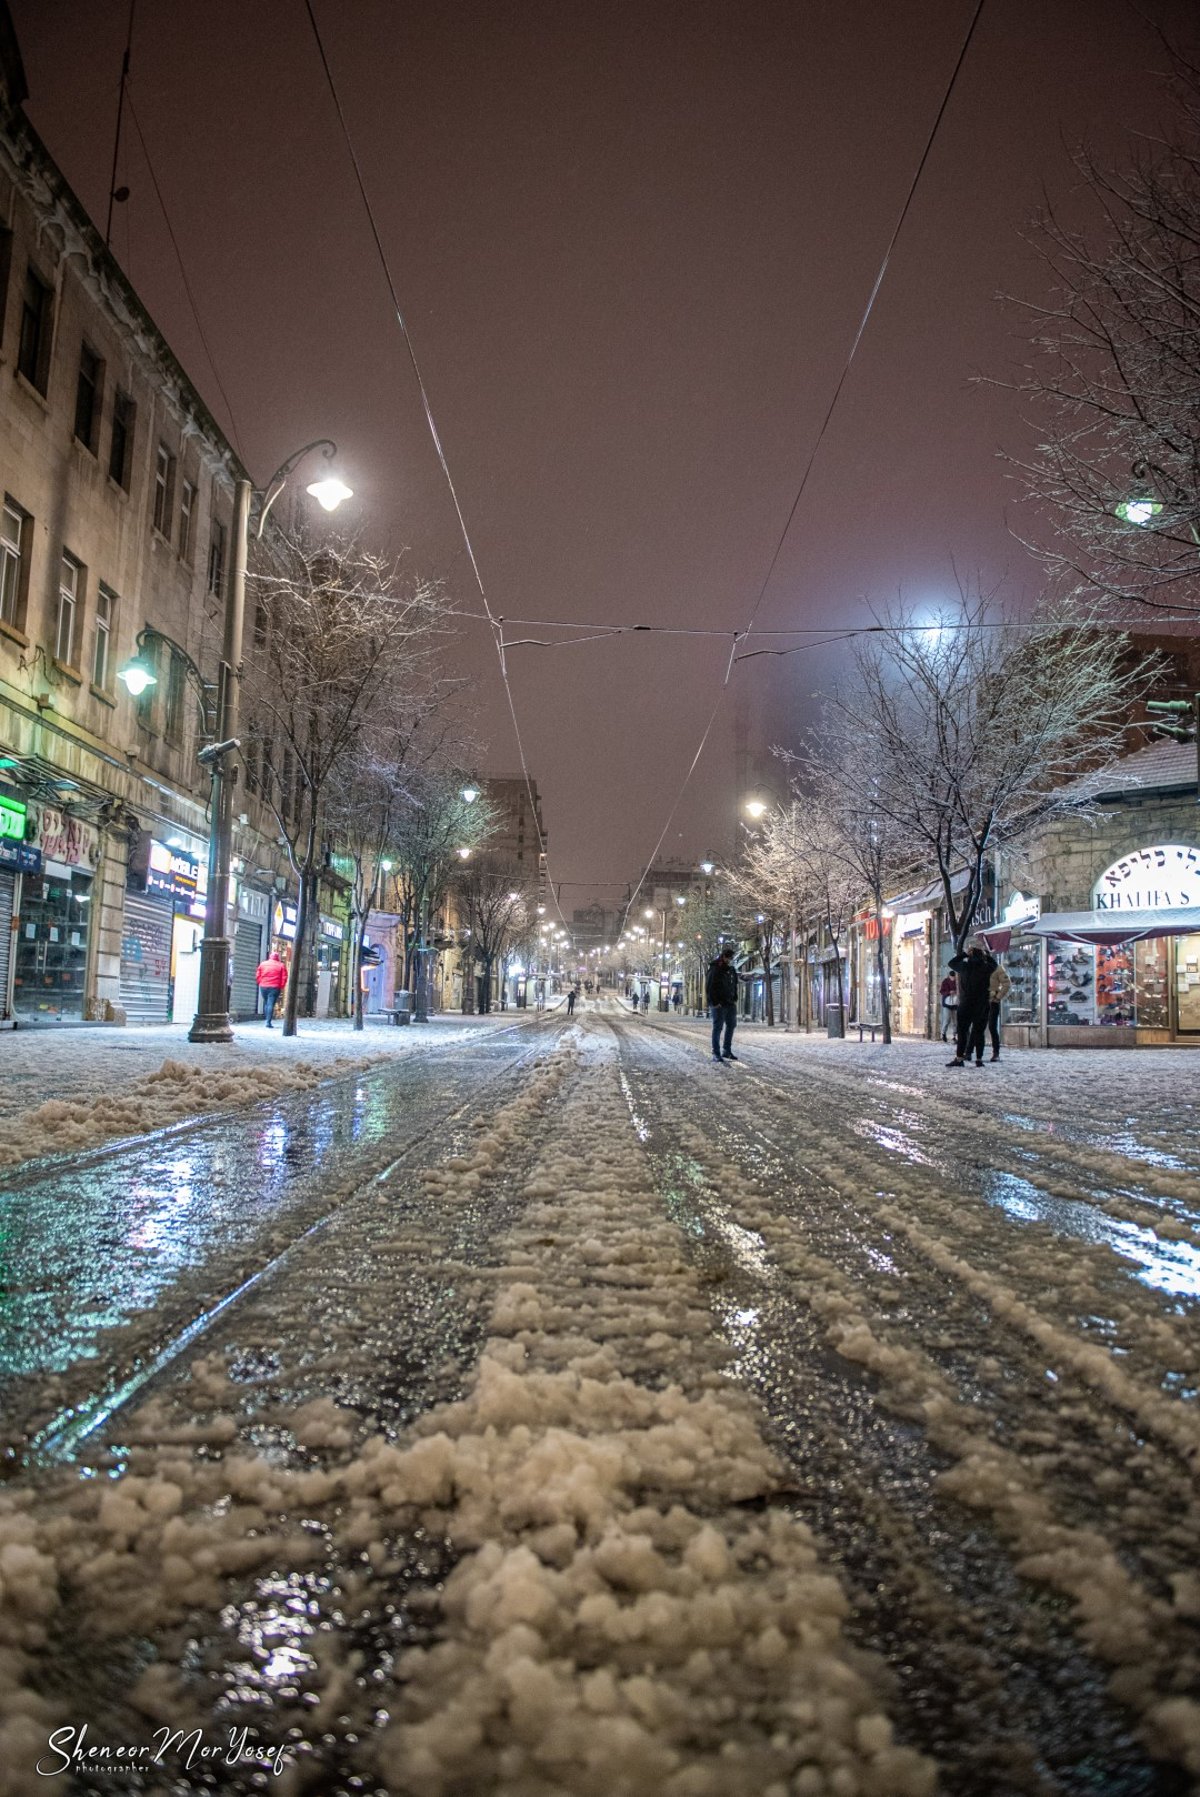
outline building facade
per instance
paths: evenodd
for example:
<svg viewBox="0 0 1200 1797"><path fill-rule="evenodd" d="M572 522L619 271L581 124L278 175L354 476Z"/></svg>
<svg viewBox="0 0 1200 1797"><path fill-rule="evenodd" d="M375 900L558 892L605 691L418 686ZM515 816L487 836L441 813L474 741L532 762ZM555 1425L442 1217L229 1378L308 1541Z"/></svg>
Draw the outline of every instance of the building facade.
<svg viewBox="0 0 1200 1797"><path fill-rule="evenodd" d="M230 568L233 485L244 473L227 441L28 121L20 58L10 35L0 46L0 1016L10 1022L189 1019L195 1009L206 884L208 777L195 755L210 726ZM243 789L234 903L228 922L235 945L232 1008L254 1010L254 974L288 881L271 826ZM136 651L157 681L135 700L116 676Z"/></svg>

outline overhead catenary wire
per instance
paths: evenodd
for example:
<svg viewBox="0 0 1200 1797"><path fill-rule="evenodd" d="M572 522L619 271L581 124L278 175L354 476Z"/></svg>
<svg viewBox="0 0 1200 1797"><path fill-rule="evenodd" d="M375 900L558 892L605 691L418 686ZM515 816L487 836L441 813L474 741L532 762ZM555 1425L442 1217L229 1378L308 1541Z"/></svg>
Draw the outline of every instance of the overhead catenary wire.
<svg viewBox="0 0 1200 1797"><path fill-rule="evenodd" d="M714 710L706 723L699 747L693 756L650 857L627 906L622 923L622 930L659 852L706 745L724 697L736 658L737 642L750 636L784 545L800 505L819 452L842 393L889 266L891 257L904 225L980 19L986 0L976 0L972 17L890 237L856 331L805 464L795 494L745 626L732 643Z"/></svg>
<svg viewBox="0 0 1200 1797"><path fill-rule="evenodd" d="M352 169L378 260L417 385L426 422L451 499L473 575L492 634L539 847L540 866L545 868L551 893L555 891L549 877L549 863L508 672L502 627L490 604L470 534L449 465L387 255L311 0L305 0L306 10L325 79ZM567 924L555 895L554 904L563 925Z"/></svg>

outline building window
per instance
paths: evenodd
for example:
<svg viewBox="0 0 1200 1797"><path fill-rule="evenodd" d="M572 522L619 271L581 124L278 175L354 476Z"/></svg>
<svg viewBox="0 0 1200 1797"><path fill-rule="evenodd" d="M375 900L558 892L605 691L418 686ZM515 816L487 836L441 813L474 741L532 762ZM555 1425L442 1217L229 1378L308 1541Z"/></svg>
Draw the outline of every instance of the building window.
<svg viewBox="0 0 1200 1797"><path fill-rule="evenodd" d="M219 597L223 595L227 537L227 530L223 524L214 519L210 541L208 563L207 589L209 593Z"/></svg>
<svg viewBox="0 0 1200 1797"><path fill-rule="evenodd" d="M65 552L61 559L55 635L55 658L63 665L73 668L78 608L82 601L83 571L81 564Z"/></svg>
<svg viewBox="0 0 1200 1797"><path fill-rule="evenodd" d="M169 656L165 699L164 732L167 739L174 744L182 742L184 723L184 709L186 694L186 671L184 659L172 650Z"/></svg>
<svg viewBox="0 0 1200 1797"><path fill-rule="evenodd" d="M26 272L22 301L21 322L17 364L19 372L41 393L45 393L48 374L51 327L51 288L29 267Z"/></svg>
<svg viewBox="0 0 1200 1797"><path fill-rule="evenodd" d="M246 744L244 753L245 781L247 795L256 796L259 789L259 744L256 737L251 736Z"/></svg>
<svg viewBox="0 0 1200 1797"><path fill-rule="evenodd" d="M185 480L182 485L180 503L179 556L182 561L190 563L192 555L192 542L195 500L197 490L195 484Z"/></svg>
<svg viewBox="0 0 1200 1797"><path fill-rule="evenodd" d="M116 619L116 595L107 587L100 585L97 592L92 680L95 687L108 691L111 665L111 648Z"/></svg>
<svg viewBox="0 0 1200 1797"><path fill-rule="evenodd" d="M169 536L170 531L175 471L175 459L164 444L159 443L156 455L153 509L153 528L163 536Z"/></svg>
<svg viewBox="0 0 1200 1797"><path fill-rule="evenodd" d="M94 454L96 446L97 429L102 398L102 384L103 364L85 341L81 347L75 410L74 437Z"/></svg>
<svg viewBox="0 0 1200 1797"><path fill-rule="evenodd" d="M16 629L21 628L24 614L26 584L25 567L26 516L7 495L0 516L0 620Z"/></svg>
<svg viewBox="0 0 1200 1797"><path fill-rule="evenodd" d="M136 408L132 399L128 394L119 391L114 402L109 467L110 478L125 491L129 489Z"/></svg>

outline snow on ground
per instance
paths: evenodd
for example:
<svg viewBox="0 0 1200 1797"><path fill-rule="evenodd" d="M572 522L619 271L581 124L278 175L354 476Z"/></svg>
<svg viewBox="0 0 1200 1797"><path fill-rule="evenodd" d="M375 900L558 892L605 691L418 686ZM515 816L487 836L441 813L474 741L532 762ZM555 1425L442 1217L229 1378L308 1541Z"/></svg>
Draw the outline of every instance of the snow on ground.
<svg viewBox="0 0 1200 1797"><path fill-rule="evenodd" d="M0 1033L0 1166L47 1154L70 1152L106 1140L166 1126L193 1115L241 1107L390 1059L428 1052L510 1026L519 1019L511 1012L481 1017L438 1016L426 1024L395 1028L377 1021L356 1033L348 1021L301 1021L297 1036L287 1039L278 1024L269 1032L261 1022L238 1024L231 1044L189 1044L186 1025L23 1030Z"/></svg>
<svg viewBox="0 0 1200 1797"><path fill-rule="evenodd" d="M926 1797L936 1786L933 1765L894 1740L883 1690L841 1633L847 1600L804 1524L774 1498L782 1475L753 1402L723 1372L700 1277L682 1256L628 1123L610 1047L583 1052L576 1030L462 1152L426 1175L449 1224L490 1179L521 1163L521 1203L512 1228L493 1244L490 1333L463 1398L435 1406L397 1438L371 1431L357 1411L311 1398L285 1416L292 1453L262 1446L265 1417L209 1355L178 1390L145 1403L125 1431L131 1455L121 1476L0 1495L0 1576L7 1580L1 1754L16 1793L42 1788L33 1766L70 1706L47 1695L64 1642L117 1666L139 1639L129 1718L218 1734L250 1680L232 1653L217 1686L172 1663L171 1630L202 1635L201 1616L231 1618L239 1585L295 1594L289 1635L277 1620L267 1645L275 1671L274 1711L244 1710L297 1764L274 1788L312 1789L323 1741L337 1743L341 1776L355 1771L401 1797L476 1797ZM415 1542L452 1569L406 1597L425 1638L364 1666L365 1610L384 1597ZM396 1302L395 1288L361 1294L355 1308ZM305 1718L306 1750L285 1732L292 1714ZM111 1716L93 1719L95 1739L112 1739ZM136 1676L154 1639L164 1655Z"/></svg>
<svg viewBox="0 0 1200 1797"><path fill-rule="evenodd" d="M955 1792L1178 1791L1200 1775L1200 1492L1200 1331L1200 1063L1188 1054L1024 1053L979 1070L945 1070L939 1043L880 1046L739 1032L736 1067L713 1067L700 1028L672 1020L594 1022L584 1014L505 1101L462 1124L421 1175L377 1181L204 1338L202 1355L107 1430L113 1459L0 1490L0 1756L15 1794L47 1787L32 1769L52 1727L89 1720L94 1738L129 1741L164 1723L218 1740L243 1723L288 1765L274 1789L383 1788L401 1797L917 1797L936 1788L934 1761L903 1742L937 1733L913 1645L976 1653L981 1675L941 1732ZM881 1533L853 1544L867 1582L901 1573L889 1607L873 1612L795 1502L808 1477L832 1529L861 1503ZM989 1743L986 1692L1025 1660L1047 1667L1049 1728L1018 1713ZM1043 1758L1055 1732L1070 1737L1078 1689L1109 1732L1068 1742L1052 1769ZM1126 1717L1166 1769L1161 1786ZM835 1393L825 1421L806 1386ZM219 1788L253 1789L246 1765Z"/></svg>

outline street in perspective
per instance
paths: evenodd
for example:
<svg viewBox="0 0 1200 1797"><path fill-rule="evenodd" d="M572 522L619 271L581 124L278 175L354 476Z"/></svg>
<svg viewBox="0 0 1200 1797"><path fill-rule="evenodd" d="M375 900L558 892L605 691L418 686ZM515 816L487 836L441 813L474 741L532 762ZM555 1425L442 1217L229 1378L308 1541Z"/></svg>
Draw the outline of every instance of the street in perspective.
<svg viewBox="0 0 1200 1797"><path fill-rule="evenodd" d="M0 1L0 1797L1069 1797L1187 1797L1200 1791L1200 38L1184 1L923 0L922 6L469 7L113 8Z"/></svg>

